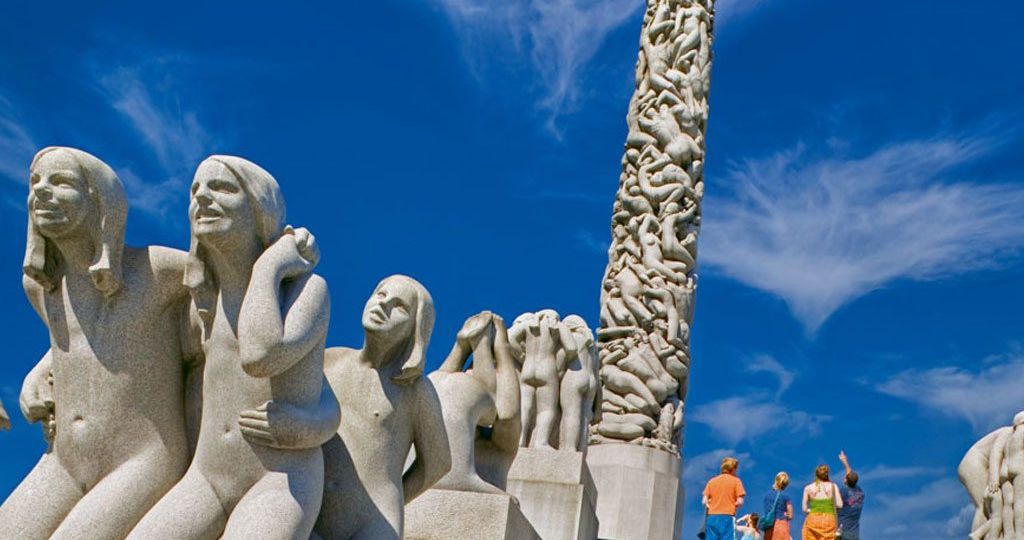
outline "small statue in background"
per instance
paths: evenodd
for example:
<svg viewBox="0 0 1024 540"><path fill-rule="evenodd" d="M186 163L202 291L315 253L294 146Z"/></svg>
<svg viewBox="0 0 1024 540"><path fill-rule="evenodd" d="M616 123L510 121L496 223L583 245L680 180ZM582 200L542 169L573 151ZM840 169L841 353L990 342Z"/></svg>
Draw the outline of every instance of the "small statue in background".
<svg viewBox="0 0 1024 540"><path fill-rule="evenodd" d="M553 448L558 439L558 425L560 417L559 402L559 385L569 363L577 360L577 341L568 327L560 321L558 313L549 309L520 315L514 322L510 331L510 339L513 349L521 364L521 401L523 430L520 440L520 447L541 448Z"/></svg>
<svg viewBox="0 0 1024 540"><path fill-rule="evenodd" d="M568 328L575 341L576 356L569 362L560 384L560 400L561 416L559 430L560 434L558 450L585 452L587 447L589 426L595 417L600 415L600 387L599 372L600 366L593 334L583 319L577 315L569 315L561 323Z"/></svg>

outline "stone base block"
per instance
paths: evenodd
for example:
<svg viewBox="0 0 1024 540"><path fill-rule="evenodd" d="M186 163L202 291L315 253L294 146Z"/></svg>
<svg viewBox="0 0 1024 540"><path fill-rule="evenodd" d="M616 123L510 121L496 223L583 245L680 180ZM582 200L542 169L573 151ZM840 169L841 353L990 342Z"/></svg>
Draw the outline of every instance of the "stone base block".
<svg viewBox="0 0 1024 540"><path fill-rule="evenodd" d="M544 449L520 448L509 472L507 490L519 500L521 510L543 540L592 540L598 537L598 523L596 512L597 492L583 453L579 452Z"/></svg>
<svg viewBox="0 0 1024 540"><path fill-rule="evenodd" d="M408 540L447 540L462 539L485 540L540 540L540 537L510 495L467 492L430 489L405 507L404 538Z"/></svg>
<svg viewBox="0 0 1024 540"><path fill-rule="evenodd" d="M587 461L598 492L597 513L600 523L598 538L610 540L680 540L683 511L683 494L680 479L681 459L677 456L665 451L632 444L606 444L591 445L588 449Z"/></svg>

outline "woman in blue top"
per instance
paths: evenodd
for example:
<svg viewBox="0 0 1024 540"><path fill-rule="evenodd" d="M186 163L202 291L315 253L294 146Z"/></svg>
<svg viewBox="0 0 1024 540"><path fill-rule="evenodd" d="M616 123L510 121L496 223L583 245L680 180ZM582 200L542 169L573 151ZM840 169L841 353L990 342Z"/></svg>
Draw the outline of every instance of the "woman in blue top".
<svg viewBox="0 0 1024 540"><path fill-rule="evenodd" d="M764 540L790 540L790 522L793 517L793 509L791 497L784 492L790 481L789 476L786 472L779 472L775 478L772 490L767 493L764 499L764 516L768 516L774 507L774 523L764 531Z"/></svg>

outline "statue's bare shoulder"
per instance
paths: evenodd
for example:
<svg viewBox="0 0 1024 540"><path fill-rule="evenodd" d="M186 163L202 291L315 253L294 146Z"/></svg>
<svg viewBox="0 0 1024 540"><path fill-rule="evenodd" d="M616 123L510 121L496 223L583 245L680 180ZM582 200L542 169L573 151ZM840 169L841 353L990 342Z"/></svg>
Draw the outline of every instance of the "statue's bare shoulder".
<svg viewBox="0 0 1024 540"><path fill-rule="evenodd" d="M359 350L347 347L338 346L326 348L324 354L324 370L328 380L334 382L335 377L341 375L349 368L347 364L356 361Z"/></svg>
<svg viewBox="0 0 1024 540"><path fill-rule="evenodd" d="M157 282L179 285L183 282L184 271L188 261L188 253L179 249L162 246L149 246L138 250L144 253L148 260Z"/></svg>

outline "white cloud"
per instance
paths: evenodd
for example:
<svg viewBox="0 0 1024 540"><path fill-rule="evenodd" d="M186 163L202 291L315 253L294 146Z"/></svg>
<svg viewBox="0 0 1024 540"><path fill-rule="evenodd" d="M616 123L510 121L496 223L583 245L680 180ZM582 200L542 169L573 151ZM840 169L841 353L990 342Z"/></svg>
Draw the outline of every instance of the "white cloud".
<svg viewBox="0 0 1024 540"><path fill-rule="evenodd" d="M857 471L861 482L864 483L877 483L926 477L932 477L944 474L946 470L936 467L912 466L892 466L881 464L869 468Z"/></svg>
<svg viewBox="0 0 1024 540"><path fill-rule="evenodd" d="M769 433L802 434L813 436L819 434L824 423L831 420L831 416L789 409L779 402L766 396L742 396L727 398L700 405L689 417L693 421L706 425L721 440L731 445L750 440Z"/></svg>
<svg viewBox="0 0 1024 540"><path fill-rule="evenodd" d="M866 489L864 512L861 522L862 536L866 538L926 538L930 540L960 540L967 536L974 508L969 505L966 493L957 481L950 478L943 478L923 485L911 492L872 492Z"/></svg>
<svg viewBox="0 0 1024 540"><path fill-rule="evenodd" d="M814 436L820 433L822 424L831 420L831 416L790 409L783 404L782 396L793 384L796 374L770 355L760 354L749 359L744 366L744 371L751 374L766 373L775 377L779 384L773 396L761 392L726 398L699 405L689 416L692 421L707 425L719 439L732 445L770 433L802 434Z"/></svg>
<svg viewBox="0 0 1024 540"><path fill-rule="evenodd" d="M475 67L485 63L505 61L504 54L509 51L520 60L528 60L544 91L537 105L547 116L548 128L557 135L559 117L576 110L580 101L579 78L582 68L592 59L607 36L632 18L645 4L640 0L506 0L499 2L488 0L433 0L443 9L462 39L466 58Z"/></svg>
<svg viewBox="0 0 1024 540"><path fill-rule="evenodd" d="M745 370L749 373L767 373L773 375L778 379L779 387L776 393L776 397L780 397L792 384L795 379L795 372L786 369L783 365L770 355L764 354L760 354L751 359L745 366Z"/></svg>
<svg viewBox="0 0 1024 540"><path fill-rule="evenodd" d="M809 333L813 333L840 307L872 291L900 279L933 280L981 269L998 267L1024 247L1024 186L984 183L943 181L955 168L972 162L994 143L979 138L961 137L889 144L863 157L845 159L833 157L811 158L800 147L765 158L738 162L710 192L705 207L703 262L719 273L782 298Z"/></svg>
<svg viewBox="0 0 1024 540"><path fill-rule="evenodd" d="M0 175L12 181L22 184L27 184L28 176L28 169L33 156L38 149L36 144L28 132L17 119L10 103L0 95Z"/></svg>
<svg viewBox="0 0 1024 540"><path fill-rule="evenodd" d="M770 0L717 0L715 4L716 20L716 24L722 24L727 23L748 15L770 3Z"/></svg>
<svg viewBox="0 0 1024 540"><path fill-rule="evenodd" d="M882 393L907 400L944 416L963 419L970 423L975 432L980 434L1000 426L1009 425L1014 415L1024 409L1024 395L1021 391L1021 382L1024 378L1024 356L1013 355L993 358L979 363L977 370L951 366L928 369L908 369L875 386Z"/></svg>
<svg viewBox="0 0 1024 540"><path fill-rule="evenodd" d="M123 182L132 207L152 214L163 215L179 200L184 200L192 172L204 155L211 138L200 123L196 112L182 103L183 99L171 74L173 62L157 59L107 71L95 69L98 89L124 121L140 136L145 149L151 153L155 167L147 168L158 172L159 178L145 179L130 165L115 167Z"/></svg>

